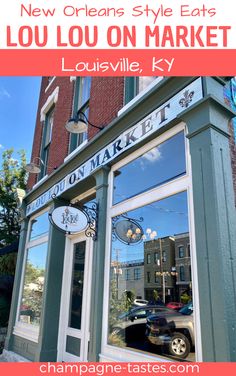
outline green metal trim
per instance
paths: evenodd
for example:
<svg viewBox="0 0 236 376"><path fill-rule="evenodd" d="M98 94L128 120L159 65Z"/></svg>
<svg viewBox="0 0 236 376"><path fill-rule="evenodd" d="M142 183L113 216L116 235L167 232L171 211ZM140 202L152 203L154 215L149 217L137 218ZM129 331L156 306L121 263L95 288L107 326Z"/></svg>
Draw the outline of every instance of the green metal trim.
<svg viewBox="0 0 236 376"><path fill-rule="evenodd" d="M124 100L125 104L129 103L135 96L137 92L137 78L135 77L125 77L125 87Z"/></svg>

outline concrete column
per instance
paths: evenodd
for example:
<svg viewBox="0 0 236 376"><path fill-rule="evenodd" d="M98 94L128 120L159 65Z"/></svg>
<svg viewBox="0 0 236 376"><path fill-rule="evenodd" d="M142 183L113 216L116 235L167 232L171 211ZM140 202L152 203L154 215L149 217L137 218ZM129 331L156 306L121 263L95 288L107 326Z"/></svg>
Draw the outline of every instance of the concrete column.
<svg viewBox="0 0 236 376"><path fill-rule="evenodd" d="M103 300L104 278L105 249L106 229L107 196L109 167L103 167L94 173L94 177L96 180L96 198L98 205L98 234L97 239L94 243L93 252L92 281L91 308L90 331L90 341L88 359L90 361L98 361L101 348L102 325L103 317Z"/></svg>
<svg viewBox="0 0 236 376"><path fill-rule="evenodd" d="M203 361L220 362L226 361L231 362L236 360L236 217L233 186L228 134L228 121L233 115L229 109L225 107L223 103L207 95L204 99L181 115L181 119L187 124L191 158L196 242L197 274L199 290L201 331L203 355Z"/></svg>

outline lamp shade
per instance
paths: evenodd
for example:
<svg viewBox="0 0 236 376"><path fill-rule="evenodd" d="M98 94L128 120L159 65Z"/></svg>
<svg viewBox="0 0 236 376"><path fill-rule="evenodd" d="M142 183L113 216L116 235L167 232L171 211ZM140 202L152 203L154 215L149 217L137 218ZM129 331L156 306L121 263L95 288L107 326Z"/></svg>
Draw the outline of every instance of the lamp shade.
<svg viewBox="0 0 236 376"><path fill-rule="evenodd" d="M30 162L32 163L26 164L25 169L26 171L30 173L34 173L37 174L41 172L41 170L40 166L34 163L34 162Z"/></svg>
<svg viewBox="0 0 236 376"><path fill-rule="evenodd" d="M68 132L73 133L79 134L82 133L87 132L88 126L85 120L84 120L80 118L78 120L74 118L72 118L66 123L65 127Z"/></svg>

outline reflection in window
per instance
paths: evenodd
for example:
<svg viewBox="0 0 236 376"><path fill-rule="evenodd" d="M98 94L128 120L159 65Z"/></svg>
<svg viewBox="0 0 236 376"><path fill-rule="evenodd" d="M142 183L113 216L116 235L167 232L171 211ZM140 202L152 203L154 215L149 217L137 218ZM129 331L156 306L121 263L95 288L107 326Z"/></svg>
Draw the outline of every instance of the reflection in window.
<svg viewBox="0 0 236 376"><path fill-rule="evenodd" d="M185 271L184 266L180 266L180 271L179 269L180 275L180 281L185 281Z"/></svg>
<svg viewBox="0 0 236 376"><path fill-rule="evenodd" d="M184 247L183 246L179 246L179 258L183 258L184 256Z"/></svg>
<svg viewBox="0 0 236 376"><path fill-rule="evenodd" d="M47 243L43 243L27 250L27 256L24 281L23 290L20 307L20 312L19 321L37 326L39 327L42 308L42 298L44 286L45 278L45 270L47 250Z"/></svg>
<svg viewBox="0 0 236 376"><path fill-rule="evenodd" d="M134 268L134 279L137 280L141 279L141 269L140 268L136 268L135 270Z"/></svg>
<svg viewBox="0 0 236 376"><path fill-rule="evenodd" d="M190 257L190 244L188 244L187 247L188 257Z"/></svg>
<svg viewBox="0 0 236 376"><path fill-rule="evenodd" d="M155 271L154 275L155 279L155 283L159 283L160 274L156 271Z"/></svg>
<svg viewBox="0 0 236 376"><path fill-rule="evenodd" d="M113 203L116 204L135 195L146 191L159 185L167 182L179 176L183 175L186 172L185 157L184 132L181 132L176 135L124 166L114 173L114 180Z"/></svg>
<svg viewBox="0 0 236 376"><path fill-rule="evenodd" d="M130 270L128 269L126 269L125 272L126 279L127 281L130 280Z"/></svg>
<svg viewBox="0 0 236 376"><path fill-rule="evenodd" d="M45 212L45 213L39 216L34 219L32 219L30 223L31 223L30 234L29 239L30 241L38 239L38 238L47 234L49 230L49 223L48 216L48 212Z"/></svg>
<svg viewBox="0 0 236 376"><path fill-rule="evenodd" d="M71 292L70 310L68 326L75 329L81 329L82 307L83 292L84 276L85 252L85 246L86 244L84 240L83 242L75 243L74 248L73 271L72 275L71 288L70 290Z"/></svg>
<svg viewBox="0 0 236 376"><path fill-rule="evenodd" d="M140 93L141 92L147 88L156 78L156 76L141 76L136 78L136 94Z"/></svg>
<svg viewBox="0 0 236 376"><path fill-rule="evenodd" d="M165 305L169 302L173 302L186 304L192 301L191 281L180 281L180 269L178 263L179 258L176 249L176 245L184 240L189 244L188 219L187 192L182 192L172 196L146 205L126 213L126 217L138 220L144 234L142 240L131 245L126 244L117 238L112 237L112 243L110 275L109 330L108 343L115 346L136 349L156 355L160 354L166 356L170 355L166 350L166 346L161 347L157 341L152 348L148 347L147 342L158 337L158 341L165 340L165 346L171 337L173 326L168 326L168 314L174 315L175 311L169 310ZM151 322L149 330L146 325L150 310L146 309L146 316L139 319L136 313L134 303L138 296L148 306L155 307L157 315L165 313L165 325L163 325L169 332L160 338L157 333L158 322ZM137 280L135 278L127 279L121 274L117 276L113 271L118 266L122 269L128 266L133 276L138 265L141 271L141 279ZM186 354L188 360L194 360L195 356L192 345L190 348L190 354ZM127 319L129 313L135 312L132 319ZM174 358L178 361L181 356ZM195 341L192 338L186 341ZM193 320L192 315L188 320Z"/></svg>

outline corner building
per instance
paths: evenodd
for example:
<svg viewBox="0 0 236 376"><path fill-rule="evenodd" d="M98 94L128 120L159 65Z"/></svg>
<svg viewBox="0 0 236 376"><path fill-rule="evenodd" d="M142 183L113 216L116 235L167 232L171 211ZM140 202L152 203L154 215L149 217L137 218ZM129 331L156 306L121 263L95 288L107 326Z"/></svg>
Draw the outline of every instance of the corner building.
<svg viewBox="0 0 236 376"><path fill-rule="evenodd" d="M22 205L22 225L11 312L4 354L13 360L46 361L180 361L187 347L186 360L220 362L236 361L235 336L236 314L235 278L236 272L236 224L235 203L236 181L236 158L234 116L234 79L225 77L139 77L135 78L43 77L42 82L31 161L40 165L38 174L29 174L28 189ZM160 306L173 300L189 308L188 316L192 329L190 334L187 324L174 330L182 335L173 344L174 353L170 351L170 334L164 346L149 346L145 339L146 319L150 313L156 313ZM75 225L76 221L82 222L73 208L81 210L86 223L76 231L59 229L52 214L63 210L61 223ZM78 119L78 113L89 120L87 131L77 134L68 132L65 127L71 117ZM135 305L140 309L132 320L126 314Z"/></svg>

